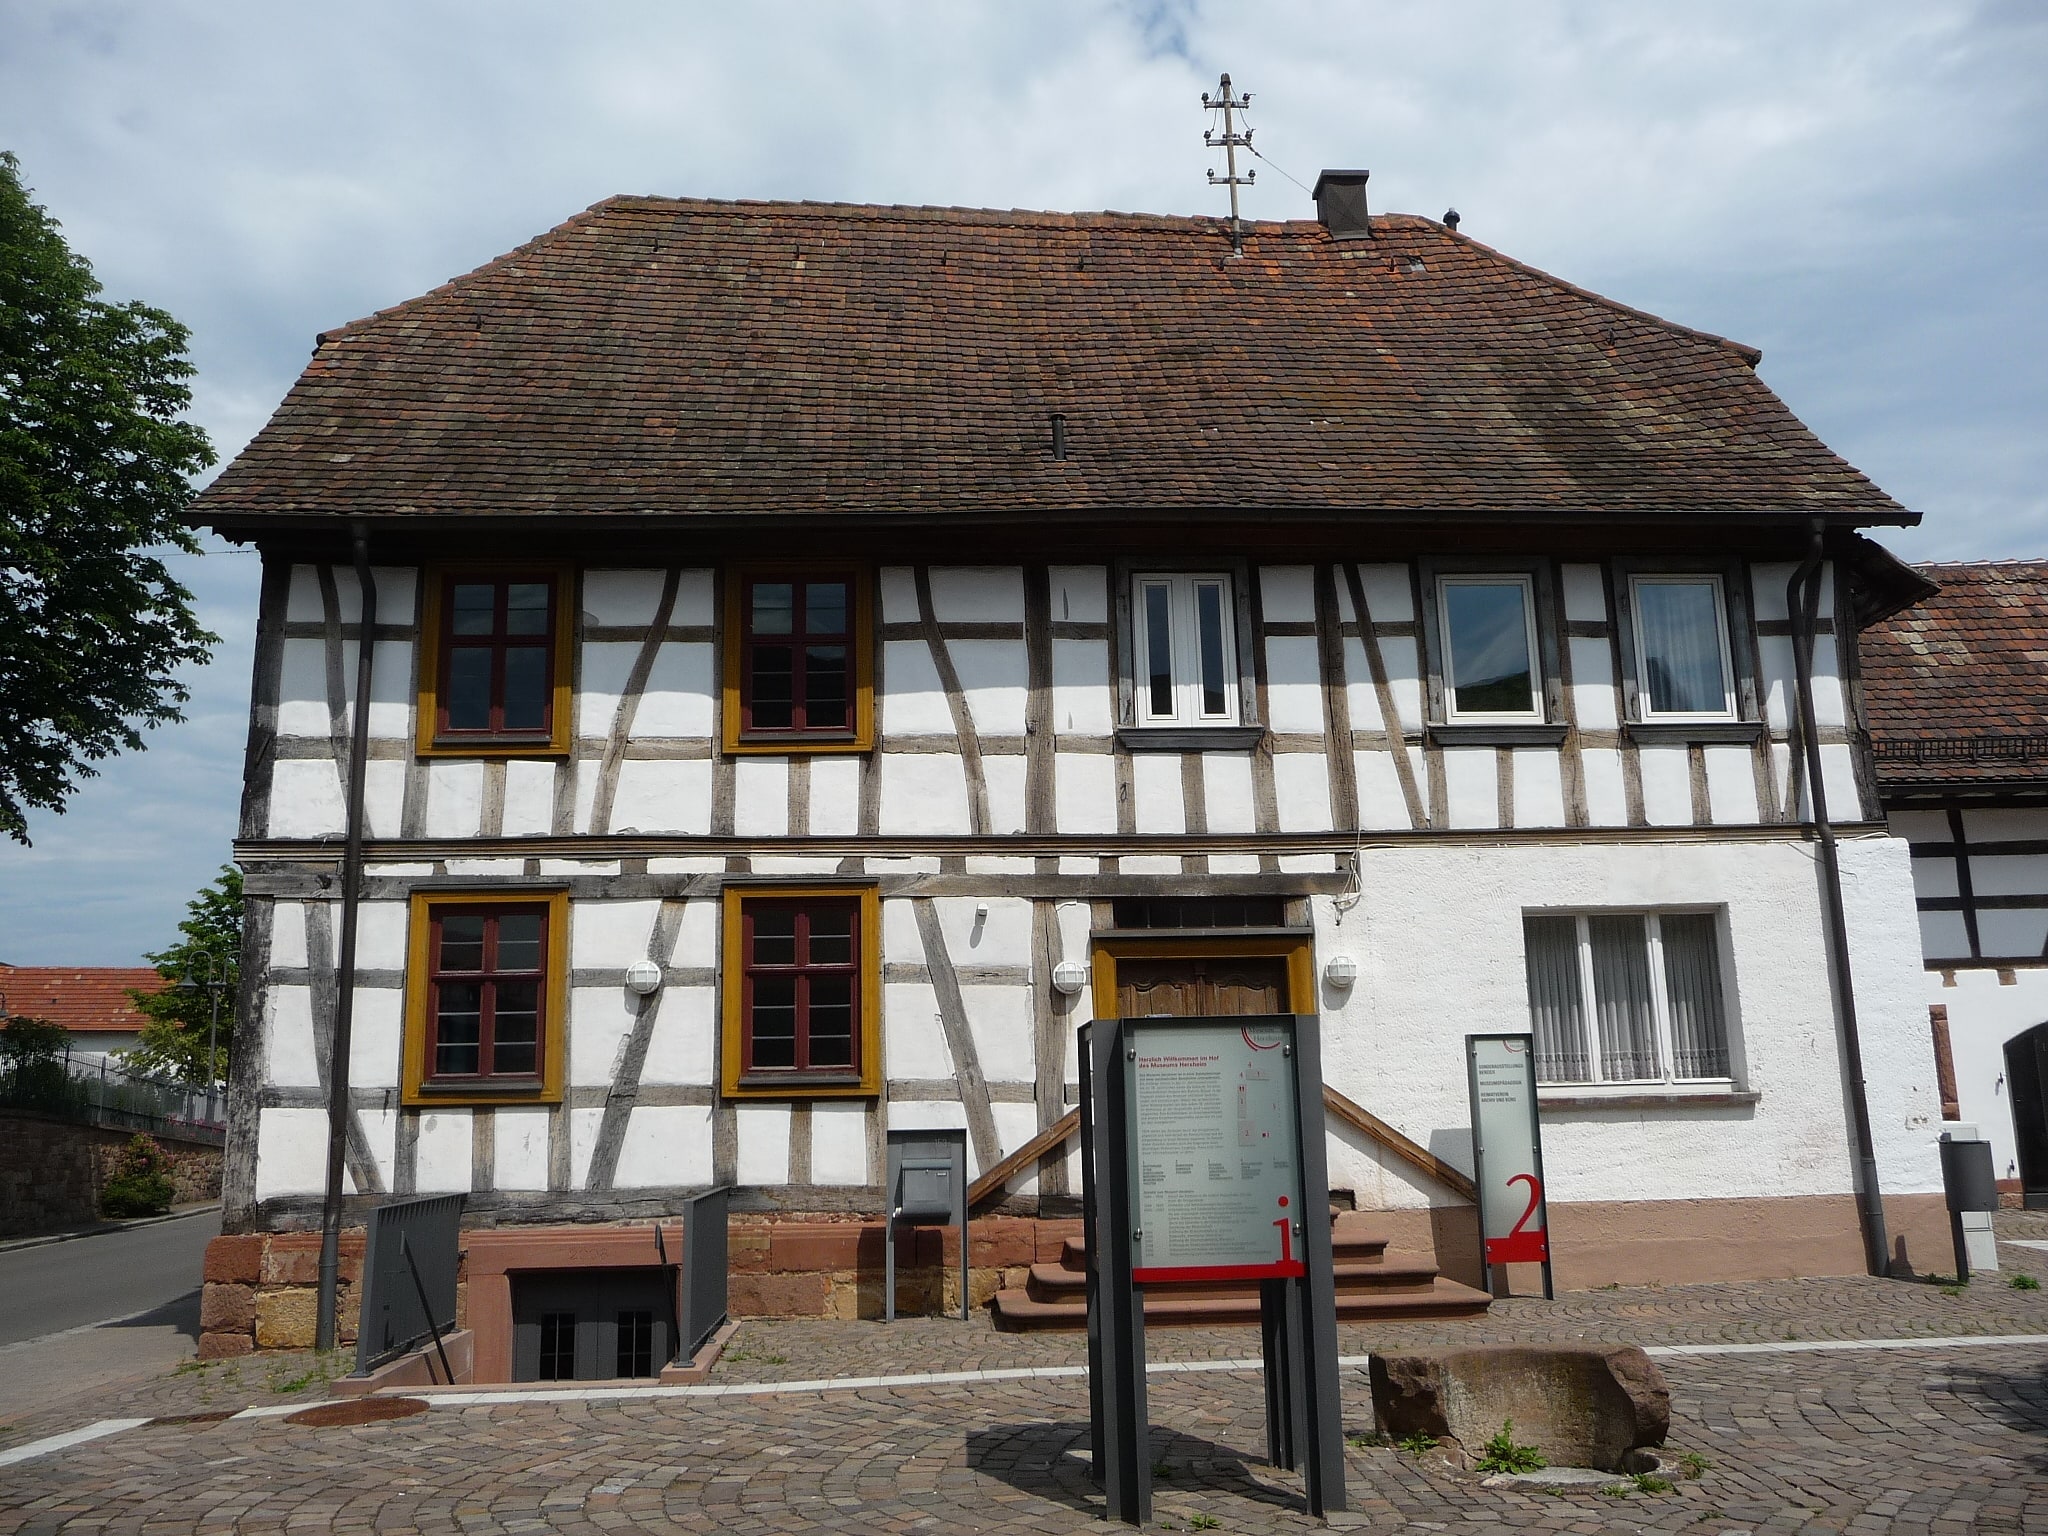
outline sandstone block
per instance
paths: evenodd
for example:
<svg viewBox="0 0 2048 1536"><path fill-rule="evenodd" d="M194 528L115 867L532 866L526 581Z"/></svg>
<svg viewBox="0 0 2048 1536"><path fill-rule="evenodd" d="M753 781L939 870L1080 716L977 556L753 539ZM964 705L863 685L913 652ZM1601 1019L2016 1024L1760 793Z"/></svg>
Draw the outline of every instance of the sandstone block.
<svg viewBox="0 0 2048 1536"><path fill-rule="evenodd" d="M207 1281L202 1288L201 1332L252 1333L255 1320L255 1291L251 1285Z"/></svg>
<svg viewBox="0 0 2048 1536"><path fill-rule="evenodd" d="M214 1238L208 1243L205 1255L203 1277L207 1282L253 1284L260 1280L264 1250L268 1240L265 1234L225 1235Z"/></svg>
<svg viewBox="0 0 2048 1536"><path fill-rule="evenodd" d="M760 1227L742 1228L735 1226L728 1231L727 1240L728 1264L729 1272L735 1274L758 1274L768 1272L770 1243L768 1230Z"/></svg>
<svg viewBox="0 0 2048 1536"><path fill-rule="evenodd" d="M732 1277L729 1288L729 1310L735 1316L783 1317L818 1317L826 1315L831 1279L829 1273L803 1273L799 1274L737 1275Z"/></svg>
<svg viewBox="0 0 2048 1536"><path fill-rule="evenodd" d="M201 1332L197 1348L197 1359L208 1360L234 1357L254 1353L255 1342L247 1332Z"/></svg>
<svg viewBox="0 0 2048 1536"><path fill-rule="evenodd" d="M317 1318L317 1292L311 1288L295 1288L258 1293L255 1304L256 1344L264 1348L310 1348L315 1341Z"/></svg>
<svg viewBox="0 0 2048 1536"><path fill-rule="evenodd" d="M1633 1452L1664 1444L1670 1423L1669 1387L1661 1372L1640 1348L1633 1346L1507 1345L1373 1355L1369 1372L1378 1427L1396 1439L1418 1434L1453 1440L1472 1455L1511 1419L1515 1441L1538 1448L1553 1465L1625 1470Z"/></svg>
<svg viewBox="0 0 2048 1536"><path fill-rule="evenodd" d="M283 1286L314 1285L318 1284L319 1254L317 1248L311 1250L295 1245L289 1247L274 1242L263 1258L261 1280L263 1284Z"/></svg>

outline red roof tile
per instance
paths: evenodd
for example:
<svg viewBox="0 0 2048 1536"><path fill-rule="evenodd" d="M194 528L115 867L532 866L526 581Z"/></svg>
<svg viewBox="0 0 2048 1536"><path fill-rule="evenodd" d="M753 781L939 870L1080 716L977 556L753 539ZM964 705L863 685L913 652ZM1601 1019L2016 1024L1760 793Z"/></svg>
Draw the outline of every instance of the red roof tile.
<svg viewBox="0 0 2048 1536"><path fill-rule="evenodd" d="M2048 561L2014 561L1922 565L1915 568L1939 585L1939 593L1863 632L1861 647L1864 694L1882 788L2038 780L2048 784Z"/></svg>
<svg viewBox="0 0 2048 1536"><path fill-rule="evenodd" d="M199 499L196 521L252 529L286 518L541 514L667 518L837 513L870 517L1287 511L1306 515L1826 513L1865 523L1915 519L1816 439L1754 374L1755 351L1599 298L1419 217L1381 216L1375 240L1337 242L1315 222L1253 223L1238 261L1218 219L616 197L418 299L330 332L271 421ZM1067 417L1070 457L1052 458L1048 416Z"/></svg>
<svg viewBox="0 0 2048 1536"><path fill-rule="evenodd" d="M0 964L0 999L8 1015L37 1018L60 1025L73 1033L141 1031L147 1019L135 1010L127 994L130 988L150 994L161 990L166 982L154 968L23 967Z"/></svg>

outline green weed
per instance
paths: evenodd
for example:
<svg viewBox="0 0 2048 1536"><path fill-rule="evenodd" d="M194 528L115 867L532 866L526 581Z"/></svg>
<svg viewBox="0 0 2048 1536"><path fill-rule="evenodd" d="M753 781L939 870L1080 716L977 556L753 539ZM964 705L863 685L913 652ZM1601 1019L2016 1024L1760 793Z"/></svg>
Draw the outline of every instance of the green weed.
<svg viewBox="0 0 2048 1536"><path fill-rule="evenodd" d="M1385 1435L1377 1431L1368 1433L1347 1435L1347 1443L1351 1448L1359 1450L1385 1447L1389 1442Z"/></svg>
<svg viewBox="0 0 2048 1536"><path fill-rule="evenodd" d="M1436 1438L1418 1431L1398 1442L1399 1449L1412 1456L1419 1457L1437 1449L1438 1443Z"/></svg>
<svg viewBox="0 0 2048 1536"><path fill-rule="evenodd" d="M1682 1473L1687 1479L1697 1479L1713 1464L1699 1452L1687 1452L1680 1457L1678 1463Z"/></svg>
<svg viewBox="0 0 2048 1536"><path fill-rule="evenodd" d="M1155 1479L1170 1480L1175 1476L1174 1470L1170 1463L1162 1459L1155 1462L1151 1469L1151 1474Z"/></svg>
<svg viewBox="0 0 2048 1536"><path fill-rule="evenodd" d="M1547 1461L1535 1448L1517 1443L1512 1436L1512 1419L1504 1420L1502 1428L1485 1445L1476 1469L1483 1473L1517 1473L1537 1471L1547 1466Z"/></svg>
<svg viewBox="0 0 2048 1536"><path fill-rule="evenodd" d="M1940 1286L1939 1288L1943 1294L1952 1297L1963 1297L1966 1293L1967 1287L1966 1283L1948 1283Z"/></svg>
<svg viewBox="0 0 2048 1536"><path fill-rule="evenodd" d="M2037 1291L2041 1289L2041 1281L2030 1274L2017 1273L2012 1276L2008 1282L2011 1288L2022 1291Z"/></svg>
<svg viewBox="0 0 2048 1536"><path fill-rule="evenodd" d="M1672 1492L1675 1488L1672 1481L1660 1475L1649 1473L1642 1473L1635 1476L1634 1481L1638 1490L1646 1494L1659 1494Z"/></svg>
<svg viewBox="0 0 2048 1536"><path fill-rule="evenodd" d="M1196 1530L1210 1530L1218 1528L1219 1522L1216 1518L1205 1513L1198 1512L1190 1517L1190 1528Z"/></svg>
<svg viewBox="0 0 2048 1536"><path fill-rule="evenodd" d="M1631 1496L1636 1490L1634 1484L1629 1482L1604 1485L1599 1491L1606 1496L1619 1499Z"/></svg>

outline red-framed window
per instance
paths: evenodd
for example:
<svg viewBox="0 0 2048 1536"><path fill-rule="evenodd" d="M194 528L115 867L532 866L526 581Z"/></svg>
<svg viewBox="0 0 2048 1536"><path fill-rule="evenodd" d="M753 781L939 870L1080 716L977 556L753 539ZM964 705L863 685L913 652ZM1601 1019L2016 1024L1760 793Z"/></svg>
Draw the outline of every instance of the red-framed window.
<svg viewBox="0 0 2048 1536"><path fill-rule="evenodd" d="M546 740L553 732L558 577L549 573L486 575L458 573L444 575L440 597L439 656L435 729L438 738Z"/></svg>
<svg viewBox="0 0 2048 1536"><path fill-rule="evenodd" d="M498 1081L532 1082L541 1078L547 1021L548 904L509 903L503 906L456 904L430 908L427 1080L438 1083Z"/></svg>
<svg viewBox="0 0 2048 1536"><path fill-rule="evenodd" d="M850 572L784 572L745 576L741 604L741 701L743 733L756 735L851 735L855 729L854 578Z"/></svg>
<svg viewBox="0 0 2048 1536"><path fill-rule="evenodd" d="M742 1069L744 1076L805 1076L843 1079L861 1072L861 916L858 896L784 899L746 897L741 904L742 946Z"/></svg>

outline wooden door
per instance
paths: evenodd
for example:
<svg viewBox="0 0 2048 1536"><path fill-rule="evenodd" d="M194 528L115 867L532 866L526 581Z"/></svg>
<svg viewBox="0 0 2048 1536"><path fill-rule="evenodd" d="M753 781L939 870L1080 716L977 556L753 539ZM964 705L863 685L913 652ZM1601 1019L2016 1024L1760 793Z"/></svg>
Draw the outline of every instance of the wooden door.
<svg viewBox="0 0 2048 1536"><path fill-rule="evenodd" d="M1288 964L1285 956L1122 958L1117 961L1118 1012L1120 1017L1247 1015L1290 1013Z"/></svg>

